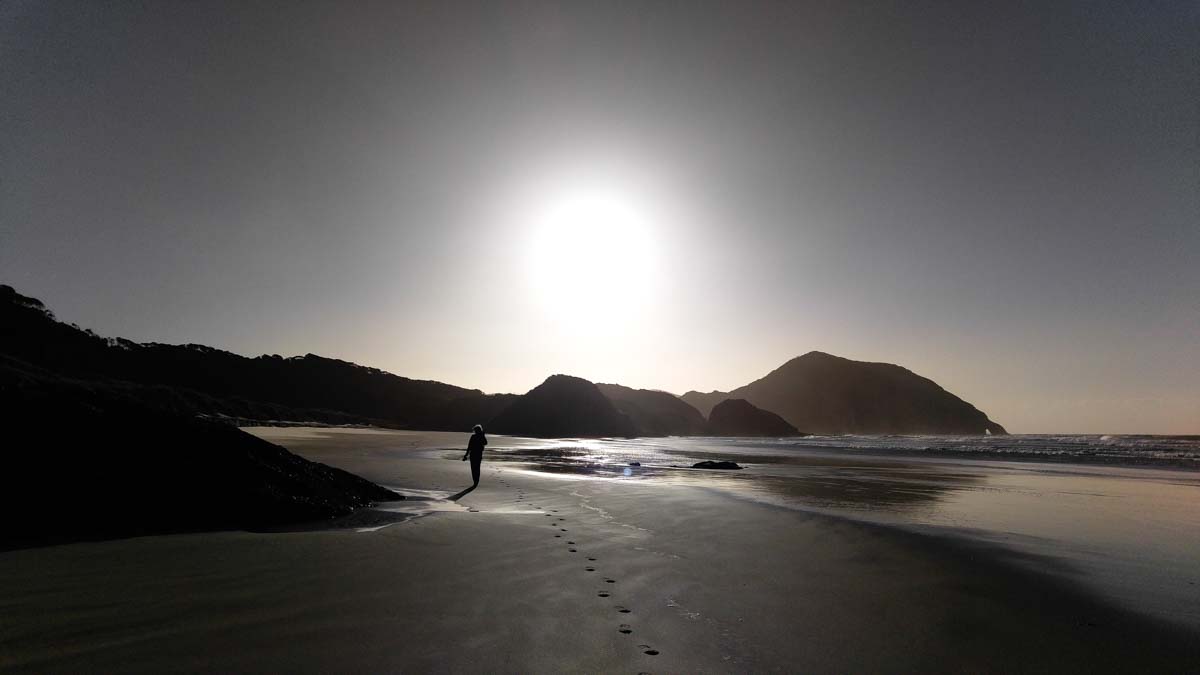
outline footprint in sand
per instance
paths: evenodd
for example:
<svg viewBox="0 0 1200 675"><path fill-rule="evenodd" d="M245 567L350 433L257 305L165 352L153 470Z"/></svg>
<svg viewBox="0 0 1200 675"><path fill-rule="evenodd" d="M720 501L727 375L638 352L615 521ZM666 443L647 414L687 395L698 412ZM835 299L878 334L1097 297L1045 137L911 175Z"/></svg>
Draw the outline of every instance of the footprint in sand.
<svg viewBox="0 0 1200 675"><path fill-rule="evenodd" d="M632 634L632 627L628 624L620 624L619 628L619 632L623 634Z"/></svg>
<svg viewBox="0 0 1200 675"><path fill-rule="evenodd" d="M599 597L609 597L610 595L611 594L605 591L601 591L597 593Z"/></svg>
<svg viewBox="0 0 1200 675"><path fill-rule="evenodd" d="M616 606L615 607L619 613L627 613L625 614L631 613L631 610L623 606Z"/></svg>
<svg viewBox="0 0 1200 675"><path fill-rule="evenodd" d="M560 531L563 532L567 532L568 530L564 528L560 528Z"/></svg>
<svg viewBox="0 0 1200 675"><path fill-rule="evenodd" d="M592 561L593 562L597 560L597 558L593 557L587 557L588 561Z"/></svg>
<svg viewBox="0 0 1200 675"><path fill-rule="evenodd" d="M557 534L553 536L556 538L561 538L562 535L561 534Z"/></svg>
<svg viewBox="0 0 1200 675"><path fill-rule="evenodd" d="M569 548L568 550L573 553L577 552L577 549L573 548Z"/></svg>
<svg viewBox="0 0 1200 675"><path fill-rule="evenodd" d="M643 644L638 646L641 649L643 649L643 653L651 656L658 655L659 651L652 648L648 645Z"/></svg>
<svg viewBox="0 0 1200 675"><path fill-rule="evenodd" d="M571 541L566 542L570 545L573 545L577 542Z"/></svg>
<svg viewBox="0 0 1200 675"><path fill-rule="evenodd" d="M596 568L592 567L586 567L585 570L589 572L594 572Z"/></svg>
<svg viewBox="0 0 1200 675"><path fill-rule="evenodd" d="M614 584L616 580L612 579L605 579L605 582L610 584Z"/></svg>

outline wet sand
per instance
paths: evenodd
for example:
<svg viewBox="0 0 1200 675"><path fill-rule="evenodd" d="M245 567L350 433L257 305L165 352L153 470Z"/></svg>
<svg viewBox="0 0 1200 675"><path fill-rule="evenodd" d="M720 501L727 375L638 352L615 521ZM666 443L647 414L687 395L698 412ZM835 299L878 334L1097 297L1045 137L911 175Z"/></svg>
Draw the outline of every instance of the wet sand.
<svg viewBox="0 0 1200 675"><path fill-rule="evenodd" d="M925 536L742 500L703 487L541 476L485 460L482 485L447 509L404 520L364 518L344 529L274 533L221 533L151 537L0 553L0 670L7 672L564 672L1134 672L1195 672L1200 669L1200 636L1106 604L1059 577L1030 571L1041 563L994 547ZM311 459L329 463L389 486L451 494L470 484L461 450L421 451L424 446L462 447L467 435L276 429L254 431Z"/></svg>

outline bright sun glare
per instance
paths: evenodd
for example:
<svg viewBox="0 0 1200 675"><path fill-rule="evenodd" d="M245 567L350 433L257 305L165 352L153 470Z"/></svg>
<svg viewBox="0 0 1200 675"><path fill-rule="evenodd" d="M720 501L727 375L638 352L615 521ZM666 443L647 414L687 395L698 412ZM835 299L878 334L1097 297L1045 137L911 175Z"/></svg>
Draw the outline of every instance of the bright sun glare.
<svg viewBox="0 0 1200 675"><path fill-rule="evenodd" d="M548 310L559 316L593 316L598 312L612 314L640 309L655 292L656 254L648 212L630 196L612 189L590 188L566 191L549 201L533 222L531 253L529 268L533 289Z"/></svg>

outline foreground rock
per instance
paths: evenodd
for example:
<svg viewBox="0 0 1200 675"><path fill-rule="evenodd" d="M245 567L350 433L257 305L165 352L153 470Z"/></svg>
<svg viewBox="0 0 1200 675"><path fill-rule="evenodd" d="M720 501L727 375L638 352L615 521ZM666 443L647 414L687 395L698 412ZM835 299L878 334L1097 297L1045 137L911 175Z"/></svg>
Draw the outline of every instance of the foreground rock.
<svg viewBox="0 0 1200 675"><path fill-rule="evenodd" d="M791 360L761 379L729 392L688 392L682 398L706 415L721 401L732 398L743 398L758 407L778 414L795 427L817 434L1005 434L1005 429L969 403L948 392L931 380L892 364L854 361L819 352L811 352Z"/></svg>
<svg viewBox="0 0 1200 675"><path fill-rule="evenodd" d="M611 401L592 382L579 378L560 374L551 376L541 384L517 399L490 422L487 431L503 434L538 437L604 437L609 436L630 437L636 435L636 428L627 416L618 412Z"/></svg>
<svg viewBox="0 0 1200 675"><path fill-rule="evenodd" d="M739 470L743 468L735 462L729 461L716 461L708 460L693 464L691 468L706 469L729 470Z"/></svg>
<svg viewBox="0 0 1200 675"><path fill-rule="evenodd" d="M756 407L744 399L728 399L716 405L710 413L709 428L712 435L723 436L781 437L803 435L793 426L776 414Z"/></svg>
<svg viewBox="0 0 1200 675"><path fill-rule="evenodd" d="M349 473L305 459L232 427L172 412L171 390L110 381L67 379L5 357L0 357L0 405L16 424L8 425L2 462L6 485L0 493L0 548L64 541L203 530L267 528L346 515L373 502L402 499L399 495Z"/></svg>

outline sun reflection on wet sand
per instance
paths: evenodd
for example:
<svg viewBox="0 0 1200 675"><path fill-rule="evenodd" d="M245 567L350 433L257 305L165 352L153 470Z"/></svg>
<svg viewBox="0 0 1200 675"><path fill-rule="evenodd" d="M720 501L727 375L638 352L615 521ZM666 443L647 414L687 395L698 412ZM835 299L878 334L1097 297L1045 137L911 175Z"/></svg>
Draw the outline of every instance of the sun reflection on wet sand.
<svg viewBox="0 0 1200 675"><path fill-rule="evenodd" d="M678 485L717 489L741 498L954 537L962 537L999 544L1037 560L1054 559L1056 572L1082 575L1083 580L1126 605L1200 627L1200 519L1195 516L1200 499L1200 475L1190 471L1009 461L930 458L873 457L859 453L841 458L827 448L816 451L796 449L786 454L757 453L748 447L724 454L708 445L701 453L695 445L671 448L671 439L651 439L641 448L638 441L543 441L497 450L490 459L548 477L593 480L619 480L650 487ZM744 468L738 472L692 469L691 463L705 459L734 459Z"/></svg>

